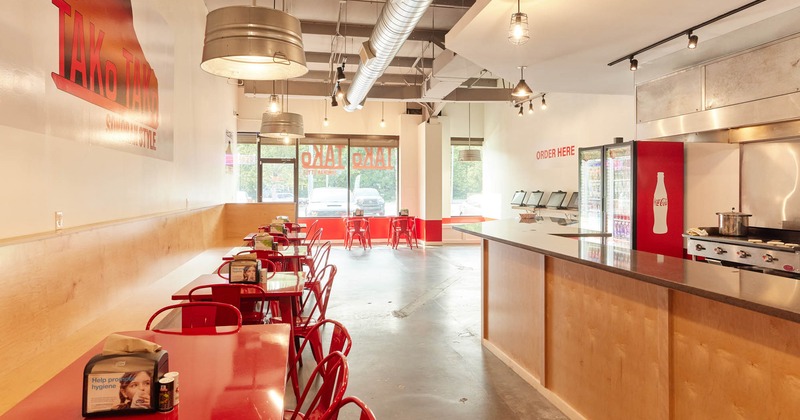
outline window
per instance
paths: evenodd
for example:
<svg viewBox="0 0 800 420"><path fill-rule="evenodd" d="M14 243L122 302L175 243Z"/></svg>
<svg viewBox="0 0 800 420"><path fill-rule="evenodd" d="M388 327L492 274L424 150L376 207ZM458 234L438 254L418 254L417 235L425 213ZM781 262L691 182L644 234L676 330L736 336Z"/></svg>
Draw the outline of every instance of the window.
<svg viewBox="0 0 800 420"><path fill-rule="evenodd" d="M482 139L471 139L469 147L466 139L459 139L453 138L451 141L451 216L481 216L483 204L482 189L482 161L471 161L467 162L459 160L459 152L468 148L482 150Z"/></svg>
<svg viewBox="0 0 800 420"><path fill-rule="evenodd" d="M397 167L398 157L397 140L352 140L350 149L351 155L351 168L350 185L354 195L356 208L363 210L365 216L383 216L389 214L393 215L398 213L397 197L398 185L398 174Z"/></svg>

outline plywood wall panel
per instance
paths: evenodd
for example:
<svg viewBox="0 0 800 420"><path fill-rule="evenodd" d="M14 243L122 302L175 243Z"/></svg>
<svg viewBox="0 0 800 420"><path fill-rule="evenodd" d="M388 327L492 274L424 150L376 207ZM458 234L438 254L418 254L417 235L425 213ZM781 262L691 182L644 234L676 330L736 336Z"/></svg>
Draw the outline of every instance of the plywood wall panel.
<svg viewBox="0 0 800 420"><path fill-rule="evenodd" d="M665 289L621 276L562 260L547 258L546 263L546 355L546 387L581 414L592 419L668 419L667 400L664 396L668 385L668 334L664 307L668 302Z"/></svg>
<svg viewBox="0 0 800 420"><path fill-rule="evenodd" d="M796 332L798 324L688 294L676 292L673 301L674 340L672 361L673 369L673 395L674 419L782 419L797 418L800 412L800 337Z"/></svg>
<svg viewBox="0 0 800 420"><path fill-rule="evenodd" d="M224 230L226 238L243 237L249 233L257 231L258 226L267 224L273 220L276 216L283 215L288 216L291 220L295 220L295 205L292 203L229 203L224 205Z"/></svg>
<svg viewBox="0 0 800 420"><path fill-rule="evenodd" d="M495 242L488 242L488 280L484 297L485 306L484 310L485 320L484 330L485 338L538 380L543 380L544 352L544 255Z"/></svg>

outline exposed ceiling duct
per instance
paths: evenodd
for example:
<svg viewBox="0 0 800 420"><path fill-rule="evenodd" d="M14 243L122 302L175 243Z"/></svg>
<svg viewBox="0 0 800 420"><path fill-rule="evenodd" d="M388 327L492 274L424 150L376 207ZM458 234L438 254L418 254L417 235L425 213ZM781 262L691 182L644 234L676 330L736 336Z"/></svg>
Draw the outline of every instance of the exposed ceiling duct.
<svg viewBox="0 0 800 420"><path fill-rule="evenodd" d="M387 0L380 15L369 40L362 45L361 61L346 96L347 103L343 108L350 112L361 108L370 90L378 78L382 75L432 2L432 0Z"/></svg>

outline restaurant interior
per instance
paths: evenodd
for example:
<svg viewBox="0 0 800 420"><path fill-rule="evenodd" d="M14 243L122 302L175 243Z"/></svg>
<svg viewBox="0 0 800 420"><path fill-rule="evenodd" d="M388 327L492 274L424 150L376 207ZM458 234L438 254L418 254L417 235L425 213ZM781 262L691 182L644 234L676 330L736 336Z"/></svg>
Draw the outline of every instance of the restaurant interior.
<svg viewBox="0 0 800 420"><path fill-rule="evenodd" d="M0 418L99 418L119 409L136 418L252 418L586 418L709 418L709 411L749 418L776 418L799 407L791 398L800 370L797 325L800 320L800 263L787 262L800 254L800 213L795 191L800 140L799 5L793 0L699 2L535 0L96 0L11 1L3 6L0 72L0 172L5 194L0 230L2 360ZM649 229L661 236L653 221L665 170L637 176L647 204L632 210L646 226L623 244L624 219L593 227L585 216L584 153L627 145L645 155L645 143L669 143L679 156L655 153L652 162L680 160L679 178L668 172L670 232L678 247L669 251L635 236ZM123 356L149 361L149 395L124 397L128 379L119 368ZM745 232L722 233L724 216L749 216ZM767 246L754 238L781 239L780 250L752 258ZM91 368L98 353L118 362L115 369ZM597 319L613 320L631 332L594 324ZM633 359L638 345L654 359ZM91 385L110 378L118 388ZM669 185L681 178L679 199ZM689 237L699 231L711 231L711 238ZM733 321L764 334L730 327ZM689 368L676 361L682 355L693 361Z"/></svg>

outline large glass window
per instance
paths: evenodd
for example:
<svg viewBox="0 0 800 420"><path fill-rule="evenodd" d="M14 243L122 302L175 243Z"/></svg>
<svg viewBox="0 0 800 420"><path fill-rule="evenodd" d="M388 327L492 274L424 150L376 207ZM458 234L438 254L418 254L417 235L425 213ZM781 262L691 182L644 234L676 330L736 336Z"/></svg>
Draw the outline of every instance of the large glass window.
<svg viewBox="0 0 800 420"><path fill-rule="evenodd" d="M350 149L351 157L351 171L350 184L355 200L355 208L363 210L365 216L382 216L388 214L397 214L398 209L397 198L397 167L398 157L396 141L390 140L352 140Z"/></svg>
<svg viewBox="0 0 800 420"><path fill-rule="evenodd" d="M462 161L459 159L460 151L468 148L482 150L482 142L479 140L471 139L470 146L463 141L459 141L454 139L451 143L451 216L481 216L483 204L482 187L482 161Z"/></svg>
<svg viewBox="0 0 800 420"><path fill-rule="evenodd" d="M348 174L349 156L347 139L311 139L307 138L302 141L299 147L299 190L300 198L298 216L319 217L342 217L348 215L354 198L348 187Z"/></svg>

